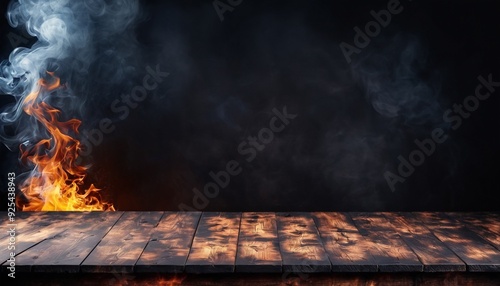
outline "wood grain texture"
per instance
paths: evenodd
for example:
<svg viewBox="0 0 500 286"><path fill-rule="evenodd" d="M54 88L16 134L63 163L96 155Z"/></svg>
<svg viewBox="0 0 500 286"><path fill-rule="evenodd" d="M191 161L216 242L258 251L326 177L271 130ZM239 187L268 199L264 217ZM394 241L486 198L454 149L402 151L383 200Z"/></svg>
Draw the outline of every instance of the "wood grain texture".
<svg viewBox="0 0 500 286"><path fill-rule="evenodd" d="M15 212L14 222L9 222L8 212L0 212L0 214L2 217L2 221L1 225L6 227L10 224L14 224L18 230L25 229L29 225L33 225L38 223L44 220L49 215L48 212ZM6 232L2 232L0 235L0 241L2 241L10 235Z"/></svg>
<svg viewBox="0 0 500 286"><path fill-rule="evenodd" d="M295 284L295 278L303 279L317 275L333 275L326 272L371 272L377 271L386 273L393 272L405 272L420 276L419 271L444 273L479 272L470 275L500 275L500 213L348 213L326 212L304 213L269 213L133 212L25 212L18 214L16 229L16 272L39 272L28 275L56 273L100 272L94 275L117 275L124 278L135 273L223 273L238 272L231 275L279 275L284 283ZM3 264L0 271L7 271L5 262L10 253L5 249L0 254Z"/></svg>
<svg viewBox="0 0 500 286"><path fill-rule="evenodd" d="M416 254L424 265L424 271L429 272L441 272L464 271L466 270L466 264L457 256L443 243L438 239L419 221L413 217L411 213L384 213L384 216L388 219L395 229L406 243Z"/></svg>
<svg viewBox="0 0 500 286"><path fill-rule="evenodd" d="M361 234L365 235L372 239L375 243L377 248L381 251L381 255L376 257L378 264L379 271L384 272L418 272L423 271L423 266L417 256L407 244L401 238L394 227L381 213L352 213L350 214L359 230Z"/></svg>
<svg viewBox="0 0 500 286"><path fill-rule="evenodd" d="M350 217L344 213L322 212L316 212L312 214L315 222L318 229L324 246L332 265L332 272L378 272L378 264L374 257L380 254L375 244L370 238L362 236L358 231Z"/></svg>
<svg viewBox="0 0 500 286"><path fill-rule="evenodd" d="M226 212L222 213L212 212L204 212L198 225L185 268L187 273L221 273L234 272L241 213L232 213Z"/></svg>
<svg viewBox="0 0 500 286"><path fill-rule="evenodd" d="M81 268L81 272L100 272L123 273L129 273L134 271L134 267L147 244L154 228L159 222L164 212L125 212L119 220L83 262Z"/></svg>
<svg viewBox="0 0 500 286"><path fill-rule="evenodd" d="M492 214L470 213L447 213L445 214L457 221L464 222L466 227L480 236L487 241L497 249L500 250L500 217L496 216Z"/></svg>
<svg viewBox="0 0 500 286"><path fill-rule="evenodd" d="M438 239L445 243L449 248L467 264L467 270L473 272L487 272L500 271L500 252L477 234L466 228L463 223L450 218L441 213L415 213L415 216L424 223L424 225L430 229Z"/></svg>
<svg viewBox="0 0 500 286"><path fill-rule="evenodd" d="M309 213L280 213L277 215L278 221L278 230L279 240L283 263L283 272L303 273L331 272L331 265L312 217Z"/></svg>
<svg viewBox="0 0 500 286"><path fill-rule="evenodd" d="M15 249L16 257L28 249L44 241L45 240L58 235L66 230L71 228L73 222L81 219L86 213L74 212L61 213L57 212L58 213L45 213L39 214L40 218L32 224L25 225L24 227L16 229L16 236ZM31 271L31 264L25 264L23 259L16 259L16 270L19 272ZM11 251L7 249L7 243L0 253L0 259L3 263L8 259ZM38 216L38 214L34 213L32 214Z"/></svg>
<svg viewBox="0 0 500 286"><path fill-rule="evenodd" d="M190 251L194 236L202 212L166 212L157 227L154 230L150 240L143 252L136 265L135 271L143 273L148 272L177 273L183 272L184 270L188 255Z"/></svg>
<svg viewBox="0 0 500 286"><path fill-rule="evenodd" d="M281 256L279 248L279 243L277 231L276 217L274 213L243 213L242 216L239 237L238 248L236 262L236 272L254 272L263 273L282 272Z"/></svg>
<svg viewBox="0 0 500 286"><path fill-rule="evenodd" d="M84 214L80 219L71 221L62 232L39 243L19 255L17 258L24 265L31 266L33 272L56 272L77 273L80 269L80 265L104 236L108 232L121 216L123 212L105 212L103 213L95 212Z"/></svg>

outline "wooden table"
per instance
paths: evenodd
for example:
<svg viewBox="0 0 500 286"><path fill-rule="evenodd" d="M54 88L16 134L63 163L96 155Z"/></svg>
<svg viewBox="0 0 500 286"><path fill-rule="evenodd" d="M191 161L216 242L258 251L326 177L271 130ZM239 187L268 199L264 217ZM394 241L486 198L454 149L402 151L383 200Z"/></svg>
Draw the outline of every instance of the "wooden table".
<svg viewBox="0 0 500 286"><path fill-rule="evenodd" d="M500 213L349 213L327 212L297 213L249 212L118 212L17 212L16 217L16 273L19 277L25 273L180 273L195 274L218 273L256 273L260 274L275 273L283 277L284 273L359 273L364 272L443 273L500 272ZM2 276L8 273L6 261L11 253L7 249L9 235L5 230L0 235L3 250L0 254ZM1 213L3 229L8 229L7 213Z"/></svg>

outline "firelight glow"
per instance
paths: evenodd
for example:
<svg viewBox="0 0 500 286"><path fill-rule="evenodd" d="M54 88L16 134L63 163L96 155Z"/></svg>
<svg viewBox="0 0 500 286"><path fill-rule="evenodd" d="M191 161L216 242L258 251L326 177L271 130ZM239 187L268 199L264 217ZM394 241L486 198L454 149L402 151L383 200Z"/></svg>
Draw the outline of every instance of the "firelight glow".
<svg viewBox="0 0 500 286"><path fill-rule="evenodd" d="M18 177L20 181L16 201L18 208L24 211L93 211L114 210L113 205L102 200L100 190L86 180L90 161L81 160L83 145L78 130L82 122L77 118L86 118L86 103L95 101L107 93L94 90L93 76L107 77L106 86L120 85L127 78L110 75L107 68L117 62L124 62L128 51L122 51L120 43L128 35L127 31L134 28L135 19L139 12L139 2L135 0L108 1L104 0L87 1L35 0L12 0L6 14L10 27L24 30L36 41L29 47L18 46L12 51L8 59L0 61L0 94L11 95L14 102L2 107L0 111L0 142L13 152L20 150L21 172ZM102 71L106 75L95 75L91 71Z"/></svg>
<svg viewBox="0 0 500 286"><path fill-rule="evenodd" d="M71 135L77 134L81 121L76 119L63 122L58 120L61 111L42 101L43 95L56 96L55 90L66 88L60 84L60 79L51 72L47 72L47 77L40 79L35 90L26 97L22 103L24 112L33 117L46 129L50 137L41 140L29 148L24 148L21 144L21 160L30 162L35 168L21 185L21 191L29 201L25 206L18 202L23 211L91 211L114 210L113 205L102 201L99 196L97 188L93 184L85 191L80 191L80 187L83 183L86 175L86 167L78 165L76 161L80 147L80 142Z"/></svg>

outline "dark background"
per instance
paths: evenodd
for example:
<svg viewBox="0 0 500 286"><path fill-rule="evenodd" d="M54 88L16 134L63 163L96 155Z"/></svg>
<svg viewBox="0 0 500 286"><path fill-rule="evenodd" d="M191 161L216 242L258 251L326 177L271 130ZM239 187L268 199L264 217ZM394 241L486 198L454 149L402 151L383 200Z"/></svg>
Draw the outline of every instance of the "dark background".
<svg viewBox="0 0 500 286"><path fill-rule="evenodd" d="M106 76L96 75L96 91L84 101L83 130L96 129L101 118L112 118L116 130L104 137L103 143L93 149L88 180L103 189L103 195L120 210L177 210L180 202L192 206L193 188L201 189L210 181L209 172L223 170L230 159L240 161L243 170L204 210L233 211L309 211L316 210L345 211L399 211L432 210L450 211L499 210L500 183L498 179L500 90L496 92L455 131L441 119L444 111L474 92L478 76L492 74L494 80L500 81L500 25L498 21L499 1L401 1L404 11L393 16L390 24L347 64L339 47L342 41L353 44L354 26L362 28L371 19L370 10L386 9L387 1L258 1L244 1L231 12L226 12L221 22L210 1L143 1L140 20L133 32L137 40L126 44L135 48L122 66L133 66L133 75L117 88L106 88ZM406 182L397 184L395 193L390 190L383 176L386 170L396 173L399 155L406 157L415 147L414 140L427 138L436 126L445 129L449 137ZM249 164L236 150L241 141L268 125L274 107L280 110L284 107L298 116ZM111 102L139 84L148 65L170 73L169 77L123 120L110 110ZM7 172L26 172L17 162L17 155L1 147L2 190ZM6 35L12 31L4 17L1 21L1 57L5 60L12 49ZM10 100L10 96L0 95L0 103L5 106ZM383 109L384 104L397 105L397 111ZM1 12L5 16L6 5L2 3ZM114 65L112 71L126 68Z"/></svg>

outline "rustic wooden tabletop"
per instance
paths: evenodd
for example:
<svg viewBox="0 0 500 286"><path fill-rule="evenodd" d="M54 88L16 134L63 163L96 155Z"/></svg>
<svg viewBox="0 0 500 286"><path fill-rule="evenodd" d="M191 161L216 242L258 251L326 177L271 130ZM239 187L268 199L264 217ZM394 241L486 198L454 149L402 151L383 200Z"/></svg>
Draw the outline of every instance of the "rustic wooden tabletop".
<svg viewBox="0 0 500 286"><path fill-rule="evenodd" d="M349 213L327 212L297 213L249 212L118 212L20 212L16 214L16 272L73 273L237 273L334 272L500 272L500 213ZM4 232L0 236L0 240L5 242L0 257L3 273L7 272L10 251L6 249L10 233ZM7 229L8 222L6 213L1 213L2 223Z"/></svg>

